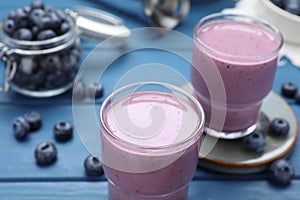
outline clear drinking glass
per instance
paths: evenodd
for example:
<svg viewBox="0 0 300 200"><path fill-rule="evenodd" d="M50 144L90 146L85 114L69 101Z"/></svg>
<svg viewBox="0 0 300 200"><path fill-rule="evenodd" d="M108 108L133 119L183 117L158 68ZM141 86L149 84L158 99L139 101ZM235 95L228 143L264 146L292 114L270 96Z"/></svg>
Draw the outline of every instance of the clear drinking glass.
<svg viewBox="0 0 300 200"><path fill-rule="evenodd" d="M199 21L194 30L194 42L191 75L191 81L194 87L197 98L202 105L206 115L205 133L219 138L232 139L239 138L251 133L256 127L262 101L271 90L276 69L279 52L283 44L283 40L281 34L275 27L268 23L257 18L239 14L229 14L217 13L205 17ZM211 96L212 94L224 94L220 95Z"/></svg>
<svg viewBox="0 0 300 200"><path fill-rule="evenodd" d="M108 179L109 196L111 200L125 199L130 200L182 200L187 198L188 186L193 176L197 166L200 143L200 138L202 134L204 125L204 113L200 104L193 96L182 89L166 83L150 82L140 82L125 86L113 92L104 102L100 111L100 124L102 148L101 159L105 173Z"/></svg>

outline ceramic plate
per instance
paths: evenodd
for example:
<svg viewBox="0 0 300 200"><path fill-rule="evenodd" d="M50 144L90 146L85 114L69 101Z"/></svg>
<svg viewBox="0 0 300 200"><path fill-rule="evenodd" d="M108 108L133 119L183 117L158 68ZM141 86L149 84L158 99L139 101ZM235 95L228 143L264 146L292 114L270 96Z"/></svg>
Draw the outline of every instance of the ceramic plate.
<svg viewBox="0 0 300 200"><path fill-rule="evenodd" d="M203 138L202 145L199 156L199 166L212 170L225 173L240 174L246 174L259 172L265 170L271 162L282 157L288 156L291 152L296 143L298 135L298 125L296 116L292 109L284 99L274 92L272 92L264 99L261 111L261 120L271 120L277 117L286 119L290 125L290 132L286 138L282 138L276 137L266 134L266 139L267 141L265 151L262 153L256 153L246 150L242 145L241 139L233 140L222 140L206 135ZM258 122L258 126L261 127L262 123Z"/></svg>

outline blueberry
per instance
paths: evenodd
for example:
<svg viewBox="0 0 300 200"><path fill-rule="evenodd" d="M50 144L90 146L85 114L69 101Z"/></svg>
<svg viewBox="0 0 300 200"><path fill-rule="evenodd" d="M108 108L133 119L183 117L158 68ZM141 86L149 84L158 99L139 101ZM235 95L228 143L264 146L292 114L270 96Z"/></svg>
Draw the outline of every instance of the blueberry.
<svg viewBox="0 0 300 200"><path fill-rule="evenodd" d="M30 129L30 131L35 131L39 129L41 127L42 123L42 119L41 115L37 112L36 111L32 111L30 112L29 112L24 115L24 119L29 123Z"/></svg>
<svg viewBox="0 0 300 200"><path fill-rule="evenodd" d="M56 37L56 33L52 30L50 29L46 29L48 30L44 30L38 33L37 36L37 40L43 40L50 39Z"/></svg>
<svg viewBox="0 0 300 200"><path fill-rule="evenodd" d="M52 164L57 158L57 149L53 143L49 142L43 142L36 146L34 153L36 160L37 164L41 166L44 166Z"/></svg>
<svg viewBox="0 0 300 200"><path fill-rule="evenodd" d="M36 64L34 60L32 58L28 57L25 57L21 58L19 62L18 67L22 73L23 72L25 74L29 75L33 73L36 69L37 68L35 64Z"/></svg>
<svg viewBox="0 0 300 200"><path fill-rule="evenodd" d="M300 91L297 91L296 95L295 95L294 99L297 104L300 104Z"/></svg>
<svg viewBox="0 0 300 200"><path fill-rule="evenodd" d="M44 83L46 76L46 72L42 70L40 70L30 75L30 83L36 86L36 89L40 88Z"/></svg>
<svg viewBox="0 0 300 200"><path fill-rule="evenodd" d="M10 34L11 34L15 31L16 27L14 20L10 19L8 19L4 21L3 28L5 32L5 33Z"/></svg>
<svg viewBox="0 0 300 200"><path fill-rule="evenodd" d="M59 32L61 35L67 33L70 29L71 28L69 23L67 22L63 22L60 26Z"/></svg>
<svg viewBox="0 0 300 200"><path fill-rule="evenodd" d="M44 16L41 18L35 23L39 30L52 29L54 27L52 19L48 16Z"/></svg>
<svg viewBox="0 0 300 200"><path fill-rule="evenodd" d="M246 149L259 153L263 152L265 148L266 144L266 139L263 133L256 131L254 131L254 132L250 134L244 138L243 139L243 143Z"/></svg>
<svg viewBox="0 0 300 200"><path fill-rule="evenodd" d="M284 0L271 0L271 2L278 6L278 7L283 8L284 4Z"/></svg>
<svg viewBox="0 0 300 200"><path fill-rule="evenodd" d="M61 19L60 18L55 11L48 11L48 14L47 14L50 18L53 24L53 28L55 28L59 27L62 23Z"/></svg>
<svg viewBox="0 0 300 200"><path fill-rule="evenodd" d="M13 124L13 132L16 139L20 141L25 140L30 130L30 126L28 122L22 117L16 117L18 118L14 119Z"/></svg>
<svg viewBox="0 0 300 200"><path fill-rule="evenodd" d="M30 14L29 17L29 18L34 24L39 23L40 19L46 15L45 11L42 9L36 8L38 9L33 9Z"/></svg>
<svg viewBox="0 0 300 200"><path fill-rule="evenodd" d="M287 120L280 118L276 118L272 120L270 124L269 130L269 134L276 136L285 137L288 135L290 128L290 126Z"/></svg>
<svg viewBox="0 0 300 200"><path fill-rule="evenodd" d="M78 61L78 57L69 52L62 54L61 58L61 62L63 67L63 69L68 70L69 70L74 67L77 63Z"/></svg>
<svg viewBox="0 0 300 200"><path fill-rule="evenodd" d="M284 9L289 12L296 15L300 15L300 1L298 0L285 0L284 3Z"/></svg>
<svg viewBox="0 0 300 200"><path fill-rule="evenodd" d="M31 8L34 9L43 9L45 7L43 1L41 0L33 0L31 4Z"/></svg>
<svg viewBox="0 0 300 200"><path fill-rule="evenodd" d="M63 121L56 124L53 129L54 136L57 141L61 142L65 142L71 139L73 135L73 127L70 122Z"/></svg>
<svg viewBox="0 0 300 200"><path fill-rule="evenodd" d="M61 10L56 10L56 13L59 18L60 18L61 22L62 23L67 21L67 15Z"/></svg>
<svg viewBox="0 0 300 200"><path fill-rule="evenodd" d="M17 30L16 30L13 35L14 38L21 40L31 40L33 39L33 35L30 29L25 28L21 28Z"/></svg>
<svg viewBox="0 0 300 200"><path fill-rule="evenodd" d="M47 89L51 89L58 88L66 84L67 79L66 78L65 74L61 71L55 71L54 73L48 74L47 78L46 76L46 81L45 85Z"/></svg>
<svg viewBox="0 0 300 200"><path fill-rule="evenodd" d="M84 161L84 165L85 171L88 176L99 176L104 174L103 168L99 157L95 155L89 155Z"/></svg>
<svg viewBox="0 0 300 200"><path fill-rule="evenodd" d="M90 98L99 98L103 96L104 90L103 85L101 83L95 82L91 84L90 85L88 89L88 94Z"/></svg>
<svg viewBox="0 0 300 200"><path fill-rule="evenodd" d="M30 77L27 75L23 73L19 70L17 70L15 75L13 79L14 82L19 85L26 85L30 83Z"/></svg>
<svg viewBox="0 0 300 200"><path fill-rule="evenodd" d="M287 160L283 159L281 159L274 161L270 166L270 178L273 183L280 185L288 185L291 181L293 178L295 174L295 171L293 167Z"/></svg>
<svg viewBox="0 0 300 200"><path fill-rule="evenodd" d="M74 100L81 100L85 98L86 96L86 88L84 83L79 81L77 82L73 85L73 93L72 95Z"/></svg>
<svg viewBox="0 0 300 200"><path fill-rule="evenodd" d="M62 66L61 61L58 55L54 54L50 54L52 55L47 56L41 63L43 69L48 72L52 73L56 71L56 70L61 68Z"/></svg>
<svg viewBox="0 0 300 200"><path fill-rule="evenodd" d="M30 6L26 6L22 8L24 9L23 10L26 15L29 16L29 15L31 11L32 10Z"/></svg>
<svg viewBox="0 0 300 200"><path fill-rule="evenodd" d="M286 97L290 98L294 98L295 95L298 89L298 88L295 84L291 82L286 82L288 83L284 83L281 88L281 93Z"/></svg>

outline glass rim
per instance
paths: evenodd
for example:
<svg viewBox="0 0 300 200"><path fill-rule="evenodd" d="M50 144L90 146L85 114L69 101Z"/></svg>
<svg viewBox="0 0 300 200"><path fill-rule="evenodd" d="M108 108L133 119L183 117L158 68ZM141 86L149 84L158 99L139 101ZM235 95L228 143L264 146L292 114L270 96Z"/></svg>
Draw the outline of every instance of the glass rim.
<svg viewBox="0 0 300 200"><path fill-rule="evenodd" d="M111 137L121 142L126 145L136 148L147 150L162 150L177 147L191 141L204 129L205 117L204 111L202 106L194 96L183 89L177 86L168 83L162 82L150 82L146 81L148 82L138 82L126 85L119 88L111 93L103 102L100 109L100 122L106 133L108 133L109 137ZM158 85L163 86L171 90L172 92L168 94L173 94L174 91L180 92L180 94L185 96L186 97L195 105L192 106L197 108L197 113L198 115L198 112L201 117L199 122L195 128L192 134L190 135L186 138L175 143L169 144L170 145L152 146L145 146L129 142L113 134L113 133L109 128L106 123L104 119L105 117L105 110L110 103L111 103L111 99L116 95L126 90L140 85ZM169 93L163 92L161 92L167 94Z"/></svg>
<svg viewBox="0 0 300 200"><path fill-rule="evenodd" d="M226 53L212 48L204 42L200 40L198 36L197 35L197 30L198 32L200 26L210 20L217 19L221 17L228 17L228 18L237 17L250 20L256 24L265 28L272 31L269 33L272 33L274 37L275 36L278 41L278 43L277 48L270 52L260 56L258 57L267 57L278 53L283 46L284 40L282 35L283 34L279 31L280 30L270 23L260 18L253 16L244 14L232 13L214 13L206 16L199 20L199 21L194 28L193 32L194 36L194 41L198 41L196 42L201 45L210 51L217 53L217 55L222 55L226 57L224 58L233 57L237 58L246 59L256 58L259 56L243 56ZM224 18L224 21L229 19ZM245 22L248 23L250 22Z"/></svg>

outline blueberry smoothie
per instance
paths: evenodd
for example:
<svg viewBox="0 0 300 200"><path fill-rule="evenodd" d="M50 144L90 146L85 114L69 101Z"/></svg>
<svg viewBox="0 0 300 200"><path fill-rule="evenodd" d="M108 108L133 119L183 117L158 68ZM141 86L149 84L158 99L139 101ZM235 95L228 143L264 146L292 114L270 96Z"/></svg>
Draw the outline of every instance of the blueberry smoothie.
<svg viewBox="0 0 300 200"><path fill-rule="evenodd" d="M171 94L162 92L152 91L137 92L118 99L112 103L103 107L101 114L102 121L101 126L102 152L102 161L105 173L109 181L109 195L111 200L153 200L157 199L162 200L185 200L187 197L188 185L194 174L197 165L199 149L199 142L203 127L204 114L197 101L191 101L186 99L182 100Z"/></svg>
<svg viewBox="0 0 300 200"><path fill-rule="evenodd" d="M256 124L263 98L271 91L277 64L278 52L282 45L282 38L279 32L274 32L273 27L245 16L225 15L220 14L218 15L213 15L199 22L195 29L195 39L193 53L193 66L191 70L191 79L195 92L205 111L206 117L206 128L211 124L211 118L212 108L217 114L225 111L225 120L223 128L219 131L229 132L228 133L240 131L248 128ZM214 88L214 92L225 90L226 97L223 99L212 99L210 88ZM224 85L216 85L214 82L216 78L211 72L212 68L216 68L221 78Z"/></svg>

